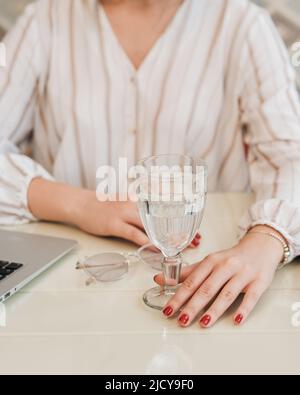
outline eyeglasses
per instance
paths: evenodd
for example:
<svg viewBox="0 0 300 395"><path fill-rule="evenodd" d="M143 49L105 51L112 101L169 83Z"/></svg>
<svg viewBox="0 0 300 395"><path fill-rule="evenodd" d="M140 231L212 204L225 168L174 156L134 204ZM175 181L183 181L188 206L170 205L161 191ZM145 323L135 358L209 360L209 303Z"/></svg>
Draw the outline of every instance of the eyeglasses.
<svg viewBox="0 0 300 395"><path fill-rule="evenodd" d="M79 260L76 266L76 270L83 270L88 277L86 283L87 287L96 282L100 282L105 283L118 281L124 279L129 272L130 263L137 260L149 266L156 271L162 271L164 256L154 245L149 244L140 248L135 252L130 254L115 252L109 252L97 254L89 257L85 257Z"/></svg>

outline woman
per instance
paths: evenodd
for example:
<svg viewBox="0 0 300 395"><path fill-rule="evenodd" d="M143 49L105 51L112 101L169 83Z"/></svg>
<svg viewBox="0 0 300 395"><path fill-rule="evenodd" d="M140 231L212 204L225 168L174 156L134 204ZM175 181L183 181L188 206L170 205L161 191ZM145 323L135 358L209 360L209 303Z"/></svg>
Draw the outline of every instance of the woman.
<svg viewBox="0 0 300 395"><path fill-rule="evenodd" d="M95 195L96 169L101 165L117 165L119 157L126 157L132 165L140 158L159 153L183 153L205 159L209 167L209 190L243 192L253 190L257 200L240 221L240 242L232 248L210 255L204 261L185 270L182 275L183 286L164 309L165 316L171 317L185 304L178 319L181 326L188 326L218 293L217 299L199 320L203 328L213 325L243 290L246 294L233 319L234 324L243 323L271 283L278 266L289 262L300 253L300 157L300 106L287 53L270 19L263 10L244 0L65 0L42 0L29 7L14 29L5 37L9 63L0 76L0 134L1 138L0 175L1 224L18 224L39 219L69 223L95 235L119 236L143 245L147 242L135 206L131 203L98 202ZM23 155L21 149L32 131L33 160ZM162 283L162 276L157 276L156 281Z"/></svg>

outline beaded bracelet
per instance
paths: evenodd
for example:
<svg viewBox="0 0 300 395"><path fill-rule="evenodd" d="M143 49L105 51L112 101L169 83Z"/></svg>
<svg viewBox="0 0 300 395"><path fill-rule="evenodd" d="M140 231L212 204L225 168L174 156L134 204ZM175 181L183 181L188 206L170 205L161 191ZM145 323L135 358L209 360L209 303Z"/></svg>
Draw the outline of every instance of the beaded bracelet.
<svg viewBox="0 0 300 395"><path fill-rule="evenodd" d="M286 265L287 264L288 264L291 253L290 248L286 241L283 238L276 234L272 232L267 232L255 230L251 230L250 229L249 234L262 234L271 237L279 242L283 248L283 258L279 265L279 269L280 269Z"/></svg>

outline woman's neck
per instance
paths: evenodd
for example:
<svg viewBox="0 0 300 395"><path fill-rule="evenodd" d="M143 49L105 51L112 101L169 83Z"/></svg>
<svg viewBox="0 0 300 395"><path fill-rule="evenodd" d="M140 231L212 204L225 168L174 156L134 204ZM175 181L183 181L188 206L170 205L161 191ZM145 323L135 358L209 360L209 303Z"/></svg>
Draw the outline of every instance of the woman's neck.
<svg viewBox="0 0 300 395"><path fill-rule="evenodd" d="M138 70L145 59L169 25L176 14L183 0L100 0L103 6L112 28L118 40L134 67Z"/></svg>
<svg viewBox="0 0 300 395"><path fill-rule="evenodd" d="M106 7L120 6L137 10L154 9L160 8L162 9L166 7L168 2L169 3L171 4L177 1L175 0L163 0L165 1L159 0L100 0L102 4Z"/></svg>

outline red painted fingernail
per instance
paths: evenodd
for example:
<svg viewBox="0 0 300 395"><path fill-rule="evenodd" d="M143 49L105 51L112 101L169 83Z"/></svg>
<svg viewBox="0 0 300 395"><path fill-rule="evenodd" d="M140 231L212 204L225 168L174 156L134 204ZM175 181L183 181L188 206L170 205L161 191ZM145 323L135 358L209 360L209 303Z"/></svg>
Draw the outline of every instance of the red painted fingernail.
<svg viewBox="0 0 300 395"><path fill-rule="evenodd" d="M186 314L182 314L184 315L180 316L179 321L181 324L186 325L189 321L189 316Z"/></svg>
<svg viewBox="0 0 300 395"><path fill-rule="evenodd" d="M199 246L200 242L198 240L194 239L192 242L192 243L195 247Z"/></svg>
<svg viewBox="0 0 300 395"><path fill-rule="evenodd" d="M211 316L207 315L205 315L200 321L200 323L204 326L208 326L211 321Z"/></svg>
<svg viewBox="0 0 300 395"><path fill-rule="evenodd" d="M196 237L196 239L200 240L201 238L201 236L198 232L195 237Z"/></svg>
<svg viewBox="0 0 300 395"><path fill-rule="evenodd" d="M236 316L235 321L236 324L239 325L241 324L244 318L242 314L240 314Z"/></svg>
<svg viewBox="0 0 300 395"><path fill-rule="evenodd" d="M173 308L171 306L167 306L163 311L163 314L168 317L173 313Z"/></svg>

